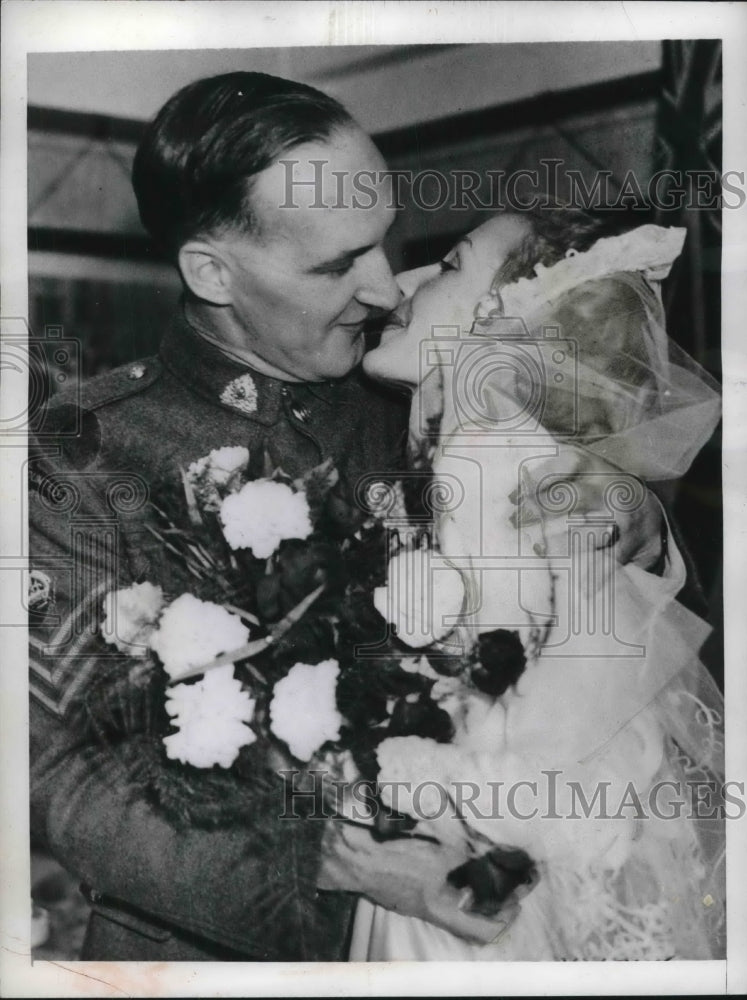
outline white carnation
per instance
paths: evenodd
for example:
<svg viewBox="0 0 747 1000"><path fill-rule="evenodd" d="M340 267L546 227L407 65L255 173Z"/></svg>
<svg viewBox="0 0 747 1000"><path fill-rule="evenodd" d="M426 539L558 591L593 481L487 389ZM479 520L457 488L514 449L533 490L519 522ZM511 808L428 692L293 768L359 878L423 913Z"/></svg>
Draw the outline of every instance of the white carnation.
<svg viewBox="0 0 747 1000"><path fill-rule="evenodd" d="M220 654L234 650L246 644L250 633L237 616L216 604L201 600L186 592L168 606L161 616L158 629L151 637L150 646L159 657L170 677L176 679L193 668L208 662Z"/></svg>
<svg viewBox="0 0 747 1000"><path fill-rule="evenodd" d="M374 589L374 605L381 615L396 627L398 637L411 648L420 648L431 644L447 635L455 626L444 622L446 616L454 617L460 613L464 599L464 586L460 572L448 565L433 566L426 553L419 549L405 549L389 560L387 586Z"/></svg>
<svg viewBox="0 0 747 1000"><path fill-rule="evenodd" d="M242 689L240 682L233 677L233 668L231 664L210 671L195 684L180 684L170 689L166 703L166 710L178 732L163 738L168 757L201 768L207 768L216 764L225 768L230 767L242 746L251 745L256 739L256 735L246 724L253 720L256 702Z"/></svg>
<svg viewBox="0 0 747 1000"><path fill-rule="evenodd" d="M378 779L382 802L389 808L419 818L439 816L445 811L450 791L450 774L460 756L460 751L451 744L438 743L431 738L414 736L390 737L382 741L375 750L380 769Z"/></svg>
<svg viewBox="0 0 747 1000"><path fill-rule="evenodd" d="M249 461L249 450L242 446L227 446L211 451L208 457L211 477L217 485L226 485L235 473L246 469Z"/></svg>
<svg viewBox="0 0 747 1000"><path fill-rule="evenodd" d="M249 461L249 452L247 448L242 446L226 446L212 451L206 456L190 464L186 473L192 479L207 475L217 486L226 486L234 474L245 470Z"/></svg>
<svg viewBox="0 0 747 1000"><path fill-rule="evenodd" d="M337 709L335 693L339 668L338 661L330 659L315 665L298 663L275 685L270 709L271 731L287 744L293 756L307 762L326 741L339 739L342 717Z"/></svg>
<svg viewBox="0 0 747 1000"><path fill-rule="evenodd" d="M186 476L200 504L208 510L219 510L221 501L221 492L233 491L239 486L241 473L246 470L249 460L249 450L242 446L226 446L212 451L207 455L191 463L186 470Z"/></svg>
<svg viewBox="0 0 747 1000"><path fill-rule="evenodd" d="M283 539L305 539L312 533L312 527L305 492L295 492L285 484L265 479L245 484L239 492L228 496L222 502L220 515L226 540L233 549L250 548L255 556L261 559L268 558Z"/></svg>
<svg viewBox="0 0 747 1000"><path fill-rule="evenodd" d="M149 641L163 605L163 595L162 588L147 582L134 584L128 588L110 592L105 597L103 607L104 616L101 626L101 633L106 642L115 646L120 652L139 657L147 655L149 648Z"/></svg>

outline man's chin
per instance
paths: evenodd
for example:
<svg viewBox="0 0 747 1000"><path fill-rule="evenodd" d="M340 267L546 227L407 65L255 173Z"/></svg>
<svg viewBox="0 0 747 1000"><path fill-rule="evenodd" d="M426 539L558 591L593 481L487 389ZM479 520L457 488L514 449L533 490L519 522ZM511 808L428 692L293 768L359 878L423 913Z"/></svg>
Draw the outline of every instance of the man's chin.
<svg viewBox="0 0 747 1000"><path fill-rule="evenodd" d="M344 377L357 367L364 355L365 346L362 334L354 343L347 348L325 358L323 369L317 374L317 380L338 379Z"/></svg>

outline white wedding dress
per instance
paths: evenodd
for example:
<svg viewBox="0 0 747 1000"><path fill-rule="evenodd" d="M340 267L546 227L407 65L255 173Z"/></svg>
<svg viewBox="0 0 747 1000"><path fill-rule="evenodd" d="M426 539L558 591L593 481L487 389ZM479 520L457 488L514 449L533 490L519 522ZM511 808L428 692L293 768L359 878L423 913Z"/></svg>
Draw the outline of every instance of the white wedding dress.
<svg viewBox="0 0 747 1000"><path fill-rule="evenodd" d="M684 564L673 545L662 577L615 563L612 548L596 551L586 545L587 520L568 517L568 553L550 558L533 554L538 529L517 530L508 521L515 508L507 498L524 476L557 450L558 439L536 422L531 436L525 428L501 430L517 398L504 360L484 377L468 412L462 383L446 376L460 364L475 373L501 342L467 339L421 387L413 409L439 411L440 432L429 456L436 480L459 499L436 515L437 555L460 569L467 587L466 610L456 634L471 644L476 634L500 627L518 629L527 653L527 666L519 681L480 718L471 717L456 731L461 760L449 778L523 788L525 795L497 818L493 799L479 797L467 822L494 843L524 848L536 863L539 880L520 902L517 916L491 945L474 945L427 923L383 909L364 899L357 906L350 961L704 959L724 956L724 824L711 805L693 806L695 781L723 783L722 709L719 692L696 656L710 628L674 600L685 579ZM709 387L697 392L695 366L671 362L654 284L674 258L670 244L653 253L650 240L606 246L603 261L594 249L557 273L513 286L523 315L576 284L636 268L643 277L629 280L648 310L649 366L657 376L656 388L633 420L596 442L597 454L644 479L681 475L718 420L718 400ZM608 392L600 374L578 367L576 391ZM611 517L627 487L617 483L608 497ZM579 788L588 804L604 788L606 807L598 801L585 816Z"/></svg>

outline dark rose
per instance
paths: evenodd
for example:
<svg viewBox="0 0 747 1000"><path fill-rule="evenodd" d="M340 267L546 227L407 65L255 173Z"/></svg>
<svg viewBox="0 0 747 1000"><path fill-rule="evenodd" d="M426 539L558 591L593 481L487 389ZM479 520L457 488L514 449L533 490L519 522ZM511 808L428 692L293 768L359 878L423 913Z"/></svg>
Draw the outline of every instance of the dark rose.
<svg viewBox="0 0 747 1000"><path fill-rule="evenodd" d="M471 679L479 690L494 697L499 697L518 680L525 668L526 658L518 632L501 629L497 629L479 636L474 655L478 662L471 672Z"/></svg>
<svg viewBox="0 0 747 1000"><path fill-rule="evenodd" d="M350 578L364 590L370 603L371 600L370 591L377 586L382 586L386 583L388 554L391 541L381 520L367 521L365 526L360 529L357 535L351 535L346 539L345 558L347 571Z"/></svg>
<svg viewBox="0 0 747 1000"><path fill-rule="evenodd" d="M536 880L536 871L533 861L527 853L520 849L496 847L484 856L471 859L449 873L447 879L450 884L459 889L468 887L471 891L473 900L469 911L486 916L493 916L499 912L503 904L519 885L529 884Z"/></svg>
<svg viewBox="0 0 747 1000"><path fill-rule="evenodd" d="M317 523L320 531L334 538L343 539L353 534L362 524L366 515L348 499L341 487L335 487L328 495L323 509Z"/></svg>
<svg viewBox="0 0 747 1000"><path fill-rule="evenodd" d="M454 733L452 721L448 713L442 709L430 698L422 696L416 701L411 702L399 697L394 707L386 734L391 737L414 735L433 739L438 742L450 742Z"/></svg>
<svg viewBox="0 0 747 1000"><path fill-rule="evenodd" d="M424 692L432 685L424 676L403 671L396 662L373 658L359 661L343 661L336 691L338 708L356 731L383 721L387 716L387 701L391 698L399 698L406 695Z"/></svg>
<svg viewBox="0 0 747 1000"><path fill-rule="evenodd" d="M353 534L361 525L365 519L365 512L353 502L351 490L341 478L331 459L327 459L324 463L309 471L300 482L305 492L310 511L311 522L322 536L341 540Z"/></svg>
<svg viewBox="0 0 747 1000"><path fill-rule="evenodd" d="M342 559L336 547L322 542L309 542L290 540L281 544L275 559L273 572L260 578L257 584L257 609L260 617L265 621L276 621L286 614L321 584L325 584L326 590L314 606L316 614L325 609L331 600L335 606L344 590L344 568Z"/></svg>
<svg viewBox="0 0 747 1000"><path fill-rule="evenodd" d="M344 600L339 607L339 628L341 647L348 649L350 658L354 660L356 647L360 645L367 647L377 647L382 655L382 662L391 649L386 641L387 637L384 623L373 605L370 594L359 587L351 587ZM374 665L374 661L367 659L366 663Z"/></svg>
<svg viewBox="0 0 747 1000"><path fill-rule="evenodd" d="M270 646L265 655L255 661L263 674L272 684L286 674L296 662L315 664L335 656L335 639L333 625L323 617L317 617L309 613L298 622L274 644Z"/></svg>
<svg viewBox="0 0 747 1000"><path fill-rule="evenodd" d="M360 670L342 671L338 681L336 692L337 706L342 715L350 722L355 734L359 729L380 723L387 717L387 694L374 682L368 682L364 671Z"/></svg>

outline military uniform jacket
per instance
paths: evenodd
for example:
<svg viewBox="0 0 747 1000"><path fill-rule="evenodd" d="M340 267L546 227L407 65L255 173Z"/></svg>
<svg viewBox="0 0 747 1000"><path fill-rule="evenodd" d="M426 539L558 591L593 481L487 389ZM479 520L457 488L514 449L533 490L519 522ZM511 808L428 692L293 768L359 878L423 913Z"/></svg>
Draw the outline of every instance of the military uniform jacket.
<svg viewBox="0 0 747 1000"><path fill-rule="evenodd" d="M350 491L366 473L391 473L399 466L406 416L404 403L367 383L360 372L330 383L298 384L277 381L226 359L179 317L164 340L159 355L92 379L73 392L54 396L30 461L29 510L32 566L31 637L31 805L33 834L86 886L94 910L83 958L158 960L200 959L309 960L342 958L346 912L343 894L304 898L293 926L303 930L290 936L281 916L272 920L272 906L258 914L258 888L272 886L276 866L292 866L313 881L323 823L303 821L276 823L277 845L256 845L250 828L178 828L133 787L138 764L138 738L107 759L70 722L77 698L94 672L107 670L107 656L97 633L102 600L108 590L146 579L169 586L159 578L161 546L148 532L148 495L180 482L180 470L217 447L244 445L250 450L250 471L261 477L265 451L273 464L295 478L331 456Z"/></svg>

